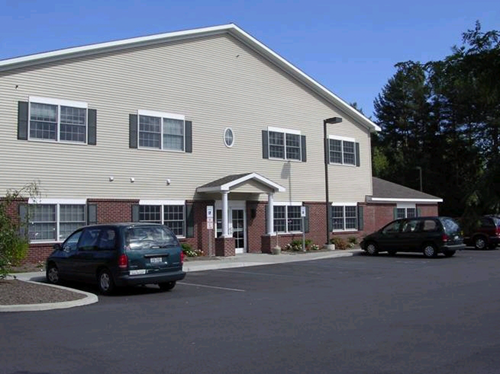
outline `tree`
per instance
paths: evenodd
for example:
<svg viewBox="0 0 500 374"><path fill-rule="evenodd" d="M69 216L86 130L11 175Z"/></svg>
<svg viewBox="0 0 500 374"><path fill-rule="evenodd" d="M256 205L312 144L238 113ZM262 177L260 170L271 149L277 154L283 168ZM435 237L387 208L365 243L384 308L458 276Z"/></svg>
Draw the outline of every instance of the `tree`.
<svg viewBox="0 0 500 374"><path fill-rule="evenodd" d="M13 266L18 266L26 256L29 245L29 239L27 233L28 216L22 219L13 214L17 202L22 201L24 194L36 200L40 195L39 182L33 182L18 190L9 190L4 198L0 198L0 278L5 278Z"/></svg>
<svg viewBox="0 0 500 374"><path fill-rule="evenodd" d="M374 136L373 143L377 150L374 154L374 170L380 177L417 189L416 167L422 167L425 192L444 198L440 213L454 216L465 214L476 215L498 212L500 208L500 81L497 76L500 69L500 34L496 31L482 32L479 22L475 28L464 33L462 47L453 47L451 55L440 61L432 61L425 64L410 61L396 65L397 71L384 87L374 102L377 121L383 131L379 136ZM384 166L383 157L387 158L387 166Z"/></svg>

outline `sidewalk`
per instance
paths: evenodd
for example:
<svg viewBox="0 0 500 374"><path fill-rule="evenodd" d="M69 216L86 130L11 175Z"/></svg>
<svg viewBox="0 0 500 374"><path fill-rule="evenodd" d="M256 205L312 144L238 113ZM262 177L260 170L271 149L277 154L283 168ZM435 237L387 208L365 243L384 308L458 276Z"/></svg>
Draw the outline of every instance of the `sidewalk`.
<svg viewBox="0 0 500 374"><path fill-rule="evenodd" d="M360 254L363 250L357 249L347 250L321 251L304 253L300 252L283 252L279 255L246 253L237 255L232 257L188 258L185 260L183 268L187 273L199 271L203 271L254 266L260 266L295 262L310 261L333 258L348 257ZM67 308L91 304L98 301L97 295L65 287L51 285L44 283L39 283L45 281L45 273L41 272L31 272L29 273L19 273L15 274L16 279L32 283L36 283L44 287L54 287L86 295L83 299L47 304L5 305L7 306L0 305L0 312L27 311L32 311Z"/></svg>

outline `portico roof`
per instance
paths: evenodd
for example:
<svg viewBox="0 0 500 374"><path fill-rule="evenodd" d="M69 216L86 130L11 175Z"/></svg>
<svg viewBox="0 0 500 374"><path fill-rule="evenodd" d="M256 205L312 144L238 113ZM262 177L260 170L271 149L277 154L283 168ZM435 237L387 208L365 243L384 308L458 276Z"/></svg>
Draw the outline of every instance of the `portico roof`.
<svg viewBox="0 0 500 374"><path fill-rule="evenodd" d="M287 190L284 187L259 174L253 172L249 173L230 175L226 176L208 183L197 188L197 192L217 192L230 191L234 187L246 182L253 180L274 191L275 192L283 192Z"/></svg>

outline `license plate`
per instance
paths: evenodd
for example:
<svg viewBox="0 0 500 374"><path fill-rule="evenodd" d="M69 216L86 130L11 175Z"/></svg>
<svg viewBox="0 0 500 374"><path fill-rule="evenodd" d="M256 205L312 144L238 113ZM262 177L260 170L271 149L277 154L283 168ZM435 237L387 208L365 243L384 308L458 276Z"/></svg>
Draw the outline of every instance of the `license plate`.
<svg viewBox="0 0 500 374"><path fill-rule="evenodd" d="M150 263L162 263L163 261L162 262L162 257L153 257L151 258L150 259Z"/></svg>

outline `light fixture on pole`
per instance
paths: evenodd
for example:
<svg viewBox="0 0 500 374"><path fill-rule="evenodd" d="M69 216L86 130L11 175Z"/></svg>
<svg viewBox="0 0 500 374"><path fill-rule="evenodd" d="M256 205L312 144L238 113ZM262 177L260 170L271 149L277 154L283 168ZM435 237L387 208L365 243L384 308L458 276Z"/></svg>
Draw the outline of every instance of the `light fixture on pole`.
<svg viewBox="0 0 500 374"><path fill-rule="evenodd" d="M325 245L327 249L330 244L330 225L329 223L331 218L329 214L330 209L329 208L330 203L329 200L329 178L328 174L329 156L329 140L327 136L327 124L336 124L342 122L342 118L338 117L334 117L323 120L324 134L324 152L325 174L325 185L326 197L325 201L326 217L326 240Z"/></svg>

